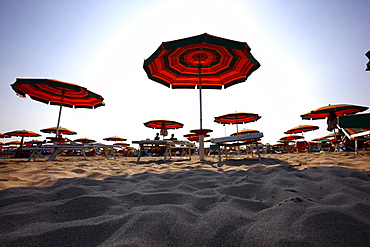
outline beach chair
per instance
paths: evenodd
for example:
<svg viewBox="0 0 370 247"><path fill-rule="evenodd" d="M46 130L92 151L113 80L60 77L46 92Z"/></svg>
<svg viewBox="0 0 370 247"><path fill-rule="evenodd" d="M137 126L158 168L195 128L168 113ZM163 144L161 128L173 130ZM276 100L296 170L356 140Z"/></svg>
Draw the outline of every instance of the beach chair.
<svg viewBox="0 0 370 247"><path fill-rule="evenodd" d="M370 116L369 112L364 114L348 115L338 117L338 123L337 125L340 130L342 130L345 135L345 136L349 138L349 140L354 140L355 142L355 151L357 155L358 153L358 145L359 147L358 141L361 140L366 140L364 139L366 136L370 136Z"/></svg>
<svg viewBox="0 0 370 247"><path fill-rule="evenodd" d="M308 143L305 141L297 141L295 147L296 152L299 153L308 152Z"/></svg>

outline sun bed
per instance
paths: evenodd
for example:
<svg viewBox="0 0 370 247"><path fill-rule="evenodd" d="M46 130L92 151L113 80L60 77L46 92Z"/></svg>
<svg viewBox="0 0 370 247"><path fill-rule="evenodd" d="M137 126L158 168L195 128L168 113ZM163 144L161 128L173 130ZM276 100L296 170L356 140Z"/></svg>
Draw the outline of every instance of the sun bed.
<svg viewBox="0 0 370 247"><path fill-rule="evenodd" d="M172 159L171 150L172 148L187 150L187 153L190 161L191 157L191 147L193 143L187 141L171 140L143 140L141 141L132 141L133 144L139 144L140 146L140 150L138 155L137 162L139 162L141 157L142 152L145 150L154 148L158 148L162 147L165 148L164 155L164 161L166 161L168 154Z"/></svg>
<svg viewBox="0 0 370 247"><path fill-rule="evenodd" d="M358 140L368 135L370 135L370 114L358 114L354 115L338 116L338 128L342 130L345 135L351 140L355 140L355 151L357 155L358 153Z"/></svg>
<svg viewBox="0 0 370 247"><path fill-rule="evenodd" d="M258 132L258 133L245 134L241 135L224 137L218 138L212 138L210 142L218 145L218 161L221 162L221 147L222 145L225 149L227 146L240 146L250 144L251 141L255 143L256 145L257 153L259 161L261 161L260 151L259 150L258 143L257 143L259 139L263 137L263 133L262 132Z"/></svg>
<svg viewBox="0 0 370 247"><path fill-rule="evenodd" d="M33 160L33 161L37 160L35 159L40 156L40 152L45 151L50 151L51 155L49 159L47 160L51 161L54 161L57 157L59 155L63 152L67 150L79 151L83 155L86 160L87 158L85 150L91 149L102 148L107 159L115 159L114 147L113 145L95 144L46 144L39 147L30 148L26 148L22 149L25 150L32 151L28 160L29 161Z"/></svg>

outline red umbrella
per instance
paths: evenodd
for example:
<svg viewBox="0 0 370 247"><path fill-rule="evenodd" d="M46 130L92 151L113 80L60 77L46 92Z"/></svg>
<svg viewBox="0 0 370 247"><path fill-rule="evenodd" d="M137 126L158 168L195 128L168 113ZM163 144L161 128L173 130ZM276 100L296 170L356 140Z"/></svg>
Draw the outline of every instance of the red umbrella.
<svg viewBox="0 0 370 247"><path fill-rule="evenodd" d="M253 113L238 112L234 112L236 113L231 113L223 115L216 117L215 118L214 122L222 124L236 124L237 126L237 133L238 131L238 124L243 123L253 122L258 120L262 117L257 114Z"/></svg>
<svg viewBox="0 0 370 247"><path fill-rule="evenodd" d="M258 114L241 112L234 112L236 113L231 113L223 115L216 117L215 118L214 122L224 124L236 124L252 122L259 120L261 118Z"/></svg>
<svg viewBox="0 0 370 247"><path fill-rule="evenodd" d="M60 127L58 129L59 134L72 135L74 135L78 133L74 131L66 128ZM57 132L57 128L55 127L52 127L48 128L39 130L44 133L55 133Z"/></svg>
<svg viewBox="0 0 370 247"><path fill-rule="evenodd" d="M282 141L289 141L303 138L302 136L296 135L287 135L289 136L285 136L279 139Z"/></svg>
<svg viewBox="0 0 370 247"><path fill-rule="evenodd" d="M95 140L87 138L81 138L74 140L75 142L88 143L92 143L97 142Z"/></svg>
<svg viewBox="0 0 370 247"><path fill-rule="evenodd" d="M177 88L194 88L198 87L199 91L200 107L200 130L203 130L202 121L202 88L209 89L218 89L225 88L246 81L250 74L260 67L259 61L255 60L250 51L251 50L247 43L235 41L214 36L205 33L197 36L162 43L158 48L148 59L144 61L144 68L149 78L168 87ZM204 159L203 135L200 135L200 160Z"/></svg>
<svg viewBox="0 0 370 247"><path fill-rule="evenodd" d="M369 107L356 105L344 104L340 104L336 105L331 105L322 107L302 115L301 114L302 119L324 119L328 117L332 114L335 114L335 116L338 116L350 114L354 114L360 112L365 111L370 108Z"/></svg>
<svg viewBox="0 0 370 247"><path fill-rule="evenodd" d="M0 133L0 138L10 138L10 136Z"/></svg>
<svg viewBox="0 0 370 247"><path fill-rule="evenodd" d="M283 133L287 134L291 134L300 133L316 130L320 128L318 126L310 125L299 125L299 126L292 128L285 132Z"/></svg>
<svg viewBox="0 0 370 247"><path fill-rule="evenodd" d="M160 129L161 131L161 135L163 136L167 136L167 129L175 129L182 128L183 126L183 124L172 120L152 120L145 123L143 124L147 127L155 129Z"/></svg>
<svg viewBox="0 0 370 247"><path fill-rule="evenodd" d="M117 136L111 136L113 137L108 137L103 139L103 140L110 141L124 141L128 140Z"/></svg>
<svg viewBox="0 0 370 247"><path fill-rule="evenodd" d="M20 96L24 98L28 95L33 99L40 102L53 105L60 105L57 127L56 136L58 136L59 132L59 126L62 106L78 108L88 108L93 109L98 107L104 105L103 101L103 97L97 94L90 91L85 88L75 84L60 81L51 79L35 79L17 78L15 82L11 86L16 93Z"/></svg>

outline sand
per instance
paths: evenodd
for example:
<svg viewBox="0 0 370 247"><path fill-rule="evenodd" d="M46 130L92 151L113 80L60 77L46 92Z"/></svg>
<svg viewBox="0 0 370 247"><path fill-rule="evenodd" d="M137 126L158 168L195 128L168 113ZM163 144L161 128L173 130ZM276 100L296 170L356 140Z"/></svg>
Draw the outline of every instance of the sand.
<svg viewBox="0 0 370 247"><path fill-rule="evenodd" d="M23 159L0 159L0 246L370 246L370 152L362 152L358 156L350 153L262 154L262 162L247 156L235 156L221 164L217 164L217 157L206 157L206 161L201 162L195 157L188 161L174 159L163 163L160 158L146 157L137 165L136 158L121 157L113 161L98 157L89 157L87 161L79 157L67 157L51 162L27 162Z"/></svg>

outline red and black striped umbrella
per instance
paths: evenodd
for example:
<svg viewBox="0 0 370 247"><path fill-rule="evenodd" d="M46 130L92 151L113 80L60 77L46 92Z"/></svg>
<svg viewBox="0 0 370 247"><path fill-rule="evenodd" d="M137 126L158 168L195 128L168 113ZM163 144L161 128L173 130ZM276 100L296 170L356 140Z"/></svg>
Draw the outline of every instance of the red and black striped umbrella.
<svg viewBox="0 0 370 247"><path fill-rule="evenodd" d="M287 141L299 139L303 138L303 136L295 135L287 135L289 136L285 136L281 138L280 137L280 141Z"/></svg>
<svg viewBox="0 0 370 247"><path fill-rule="evenodd" d="M199 91L200 107L200 130L203 131L202 116L202 88L207 89L222 89L246 81L250 74L260 67L259 62L254 58L250 52L250 48L247 43L235 41L214 36L205 33L200 35L162 43L152 55L144 61L143 67L150 79L173 89L180 88L194 88L198 87ZM203 137L201 134L200 143L200 159L203 160Z"/></svg>
<svg viewBox="0 0 370 247"><path fill-rule="evenodd" d="M72 135L74 135L78 133L74 131L63 127L59 127L59 134ZM39 130L44 133L56 133L57 129L56 127L52 127L48 128Z"/></svg>
<svg viewBox="0 0 370 247"><path fill-rule="evenodd" d="M236 124L252 122L259 120L262 117L258 115L259 114L240 112L234 112L236 113L231 113L223 115L216 117L215 118L214 122L224 124Z"/></svg>
<svg viewBox="0 0 370 247"><path fill-rule="evenodd" d="M328 117L333 113L337 116L338 116L357 113L360 112L365 111L370 108L369 107L356 105L346 104L340 104L336 105L331 105L322 107L302 115L301 114L302 119L324 119Z"/></svg>
<svg viewBox="0 0 370 247"><path fill-rule="evenodd" d="M318 126L310 125L299 125L299 126L292 128L285 132L283 133L287 134L291 134L300 133L316 130L320 128Z"/></svg>
<svg viewBox="0 0 370 247"><path fill-rule="evenodd" d="M143 124L147 127L155 129L175 129L182 128L183 126L183 124L175 121L169 120L152 120L145 123Z"/></svg>
<svg viewBox="0 0 370 247"><path fill-rule="evenodd" d="M113 137L108 137L103 139L103 140L110 141L126 141L127 139L116 136L111 136Z"/></svg>
<svg viewBox="0 0 370 247"><path fill-rule="evenodd" d="M60 81L51 79L37 79L17 78L15 82L11 86L16 93L20 96L24 98L28 95L33 99L40 102L53 105L60 105L60 108L57 126L58 128L59 126L62 106L78 108L88 108L93 109L104 105L103 101L103 97L95 93L90 91L85 88L75 84ZM57 128L56 137L60 131Z"/></svg>
<svg viewBox="0 0 370 247"><path fill-rule="evenodd" d="M88 143L92 143L97 142L95 140L87 138L79 138L73 141L76 141L74 142Z"/></svg>

